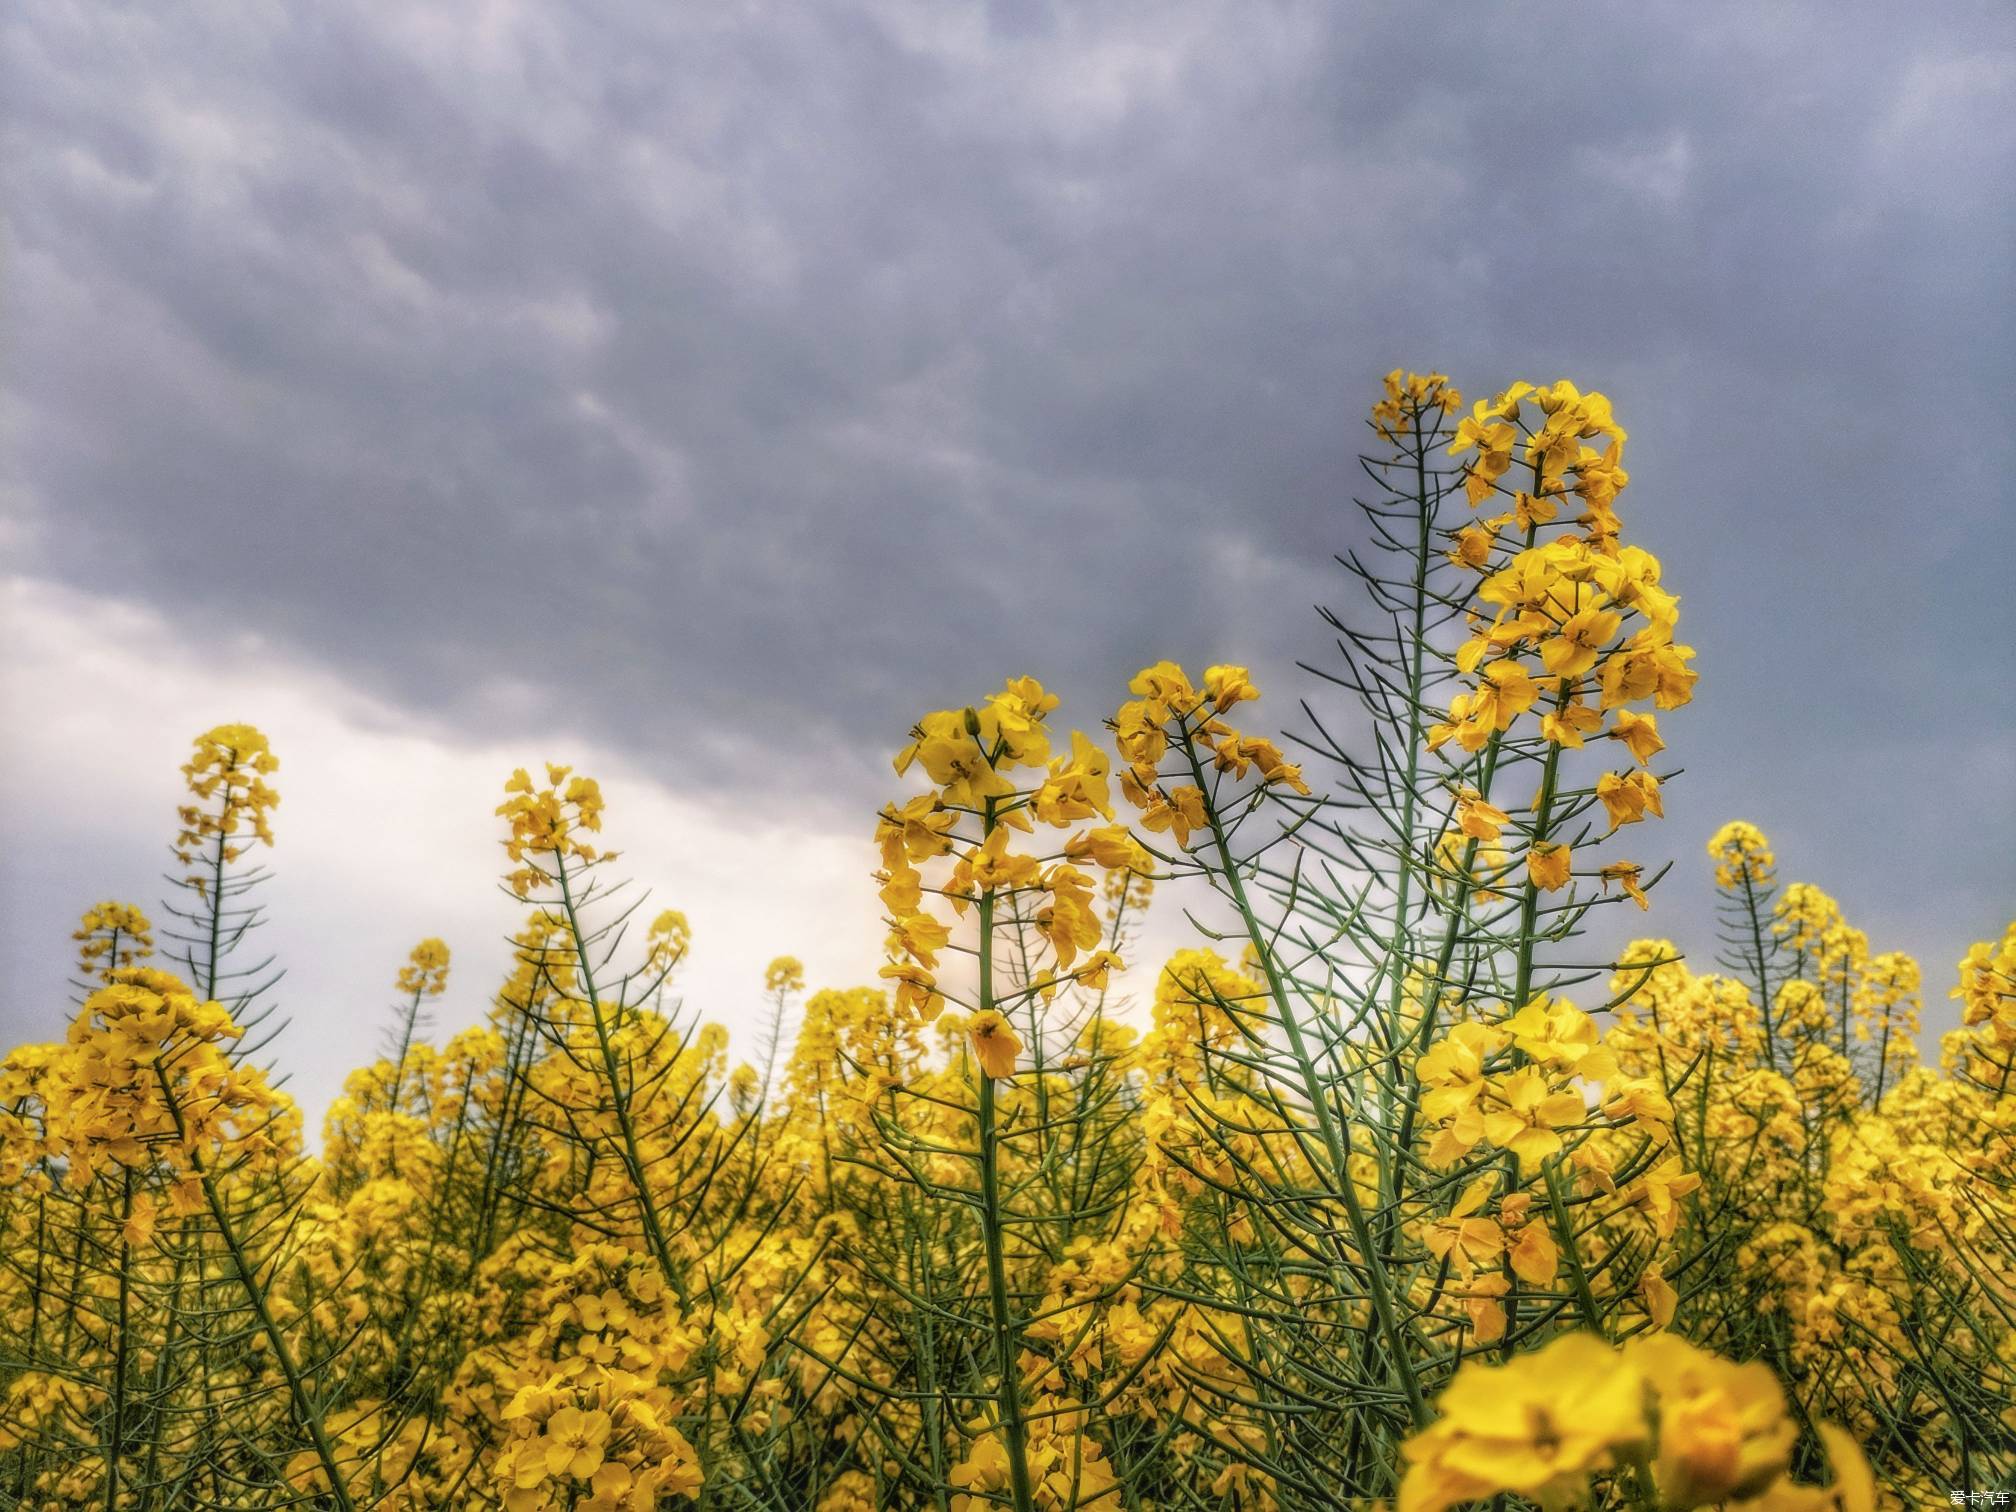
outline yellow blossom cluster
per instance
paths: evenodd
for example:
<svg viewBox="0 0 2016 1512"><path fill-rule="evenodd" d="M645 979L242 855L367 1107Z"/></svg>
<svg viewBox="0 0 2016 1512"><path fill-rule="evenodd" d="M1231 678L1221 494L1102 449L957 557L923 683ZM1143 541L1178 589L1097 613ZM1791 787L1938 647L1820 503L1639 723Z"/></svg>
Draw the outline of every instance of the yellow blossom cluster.
<svg viewBox="0 0 2016 1512"><path fill-rule="evenodd" d="M947 1000L938 977L939 955L951 946L955 922L974 910L979 934L990 937L997 912L1011 911L1039 934L1050 964L1018 989L1018 997L1053 995L1062 985L1101 986L1120 958L1105 947L1093 879L1082 865L1122 871L1148 871L1148 855L1112 818L1109 758L1080 732L1071 732L1069 751L1053 752L1047 720L1059 701L1031 677L1012 680L980 706L931 713L919 721L894 763L898 775L921 768L932 790L883 809L876 826L882 901L889 912L888 963L881 971L901 1005L925 1020L939 1015ZM970 1002L966 1029L988 1077L1009 1075L1021 1046L992 992ZM1067 830L1090 821L1104 821L1059 840L1047 851L1031 849L1041 832ZM945 877L929 888L920 866L945 858L952 862ZM953 921L933 912L923 902L927 891L951 907Z"/></svg>
<svg viewBox="0 0 2016 1512"><path fill-rule="evenodd" d="M214 843L217 856L226 863L243 856L247 842L233 839L249 832L254 840L272 845L271 812L279 803L279 794L264 780L278 770L279 763L263 733L249 724L219 725L196 739L194 755L181 769L195 803L179 808L180 828L174 843L182 864L193 865L204 846ZM214 802L214 810L202 806Z"/></svg>
<svg viewBox="0 0 2016 1512"><path fill-rule="evenodd" d="M450 960L449 948L441 939L429 937L416 945L395 980L395 987L399 992L418 997L438 997L446 991Z"/></svg>
<svg viewBox="0 0 2016 1512"><path fill-rule="evenodd" d="M534 887L553 884L571 860L583 868L616 858L613 852L604 854L581 836L600 831L604 804L598 783L592 778L572 775L572 768L550 763L546 766L547 786L537 787L524 768L516 769L505 785L506 799L495 812L508 821L510 833L502 844L515 867L504 880L521 899L528 896Z"/></svg>
<svg viewBox="0 0 2016 1512"><path fill-rule="evenodd" d="M152 925L145 913L135 906L115 901L104 901L85 911L72 938L79 943L78 971L84 978L108 982L119 967L133 965L155 953Z"/></svg>
<svg viewBox="0 0 2016 1512"><path fill-rule="evenodd" d="M1733 1503L1771 1508L1874 1512L1874 1479L1854 1439L1834 1425L1820 1424L1818 1434L1833 1462L1834 1484L1829 1492L1786 1482L1798 1431L1781 1388L1766 1365L1732 1364L1668 1334L1641 1335L1618 1348L1592 1334L1569 1334L1500 1366L1471 1361L1459 1371L1439 1402L1441 1417L1403 1447L1410 1466L1399 1496L1399 1512L1434 1512L1508 1492L1548 1505L1587 1500L1592 1476L1608 1479L1630 1503L1649 1493L1674 1512Z"/></svg>
<svg viewBox="0 0 2016 1512"><path fill-rule="evenodd" d="M1209 829L1207 789L1249 779L1306 796L1311 792L1297 764L1288 762L1272 738L1248 735L1226 723L1222 716L1236 705L1260 697L1245 667L1223 665L1206 668L1200 688L1194 687L1182 668L1166 661L1141 670L1128 684L1135 697L1121 705L1110 722L1118 751L1126 763L1121 779L1122 793L1140 813L1140 824L1151 833L1169 833L1178 847L1188 848L1194 831Z"/></svg>

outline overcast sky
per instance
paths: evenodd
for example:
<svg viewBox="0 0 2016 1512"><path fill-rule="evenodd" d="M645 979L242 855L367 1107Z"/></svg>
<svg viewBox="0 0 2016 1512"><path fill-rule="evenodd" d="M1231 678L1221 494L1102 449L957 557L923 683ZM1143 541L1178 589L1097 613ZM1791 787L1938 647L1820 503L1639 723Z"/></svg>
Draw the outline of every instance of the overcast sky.
<svg viewBox="0 0 2016 1512"><path fill-rule="evenodd" d="M1035 673L1090 727L1146 660L1248 662L1285 723L1325 642L1311 604L1351 602L1330 555L1358 538L1349 495L1364 410L1389 366L1442 367L1470 392L1563 376L1609 393L1631 434L1627 532L1663 556L1703 678L1695 706L1670 721L1671 818L1638 848L1681 860L1647 927L1710 953L1704 838L1729 816L1763 824L1789 873L1829 887L1879 947L1919 952L1940 1022L1956 956L2016 914L2016 627L2010 585L2016 346L2016 10L1981 4L874 4L188 3L28 0L5 13L4 706L6 963L0 1039L60 1033L74 915L101 895L155 900L187 738L224 719L261 723L283 758L272 937L290 965L288 1062L312 1114L373 1042L400 955L420 934L446 933L459 956L449 1022L480 1012L515 911L492 892L495 788L512 765L552 755L602 773L631 870L695 917L689 1001L743 1026L769 955L796 949L818 982L858 981L876 964L869 817L894 784L884 762L915 715Z"/></svg>

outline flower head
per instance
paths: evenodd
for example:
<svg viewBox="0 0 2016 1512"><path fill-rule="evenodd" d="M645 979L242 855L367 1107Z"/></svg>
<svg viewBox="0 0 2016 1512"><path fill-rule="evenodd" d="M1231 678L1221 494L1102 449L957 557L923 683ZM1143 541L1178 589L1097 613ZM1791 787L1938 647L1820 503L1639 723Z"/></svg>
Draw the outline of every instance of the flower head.
<svg viewBox="0 0 2016 1512"><path fill-rule="evenodd" d="M967 1021L966 1030L976 1058L984 1075L990 1078L1005 1078L1014 1074L1022 1043L1005 1017L996 1010L985 1010L975 1014Z"/></svg>

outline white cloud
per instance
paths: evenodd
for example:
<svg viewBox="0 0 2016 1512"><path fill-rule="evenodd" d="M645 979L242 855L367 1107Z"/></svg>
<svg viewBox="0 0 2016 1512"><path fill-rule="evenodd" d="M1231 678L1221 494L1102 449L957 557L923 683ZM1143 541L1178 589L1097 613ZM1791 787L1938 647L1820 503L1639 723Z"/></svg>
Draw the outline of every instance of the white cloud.
<svg viewBox="0 0 2016 1512"><path fill-rule="evenodd" d="M455 740L245 636L230 645L193 645L152 610L27 578L0 582L7 651L0 681L10 818L4 906L26 954L17 958L3 1021L12 1039L55 1036L67 1013L68 934L80 910L99 897L127 895L153 913L190 737L216 723L245 720L263 728L281 758L268 943L288 970L279 993L293 1022L276 1050L313 1122L348 1070L372 1057L396 969L416 939L438 933L456 952L455 974L439 1020L448 1029L475 1020L502 971L505 938L523 911L498 891L497 790L512 767L552 757L598 775L609 798L608 839L624 853L617 867L691 918L695 947L676 984L691 1008L749 1040L761 1009L761 969L777 953L800 955L815 986L872 981L880 956L869 816L824 812L798 798L753 822L697 793L673 793L635 763L530 722L491 741Z"/></svg>

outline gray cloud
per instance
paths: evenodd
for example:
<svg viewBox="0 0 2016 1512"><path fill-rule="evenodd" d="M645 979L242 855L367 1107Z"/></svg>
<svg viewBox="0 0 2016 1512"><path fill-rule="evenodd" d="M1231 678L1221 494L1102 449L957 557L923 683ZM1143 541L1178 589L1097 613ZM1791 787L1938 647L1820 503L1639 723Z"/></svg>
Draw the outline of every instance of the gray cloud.
<svg viewBox="0 0 2016 1512"><path fill-rule="evenodd" d="M1732 812L1772 829L1791 868L1831 886L1879 939L1924 951L1931 981L2016 904L2016 763L2005 683L2015 637L2006 585L2016 161L2016 26L2005 6L1340 7L1281 5L670 7L120 7L38 0L8 21L9 509L30 570L151 600L194 627L256 627L361 684L469 732L509 709L624 743L688 786L820 768L869 802L880 760L915 713L1033 670L1091 721L1143 660L1249 660L1285 695L1321 636L1305 604L1347 597L1328 555L1353 540L1352 461L1376 375L1395 364L1444 367L1473 389L1565 374L1611 393L1633 436L1627 516L1683 595L1705 682L1674 743L1689 772L1664 839L1696 873L1700 839ZM1699 881L1680 884L1676 934L1706 913Z"/></svg>

